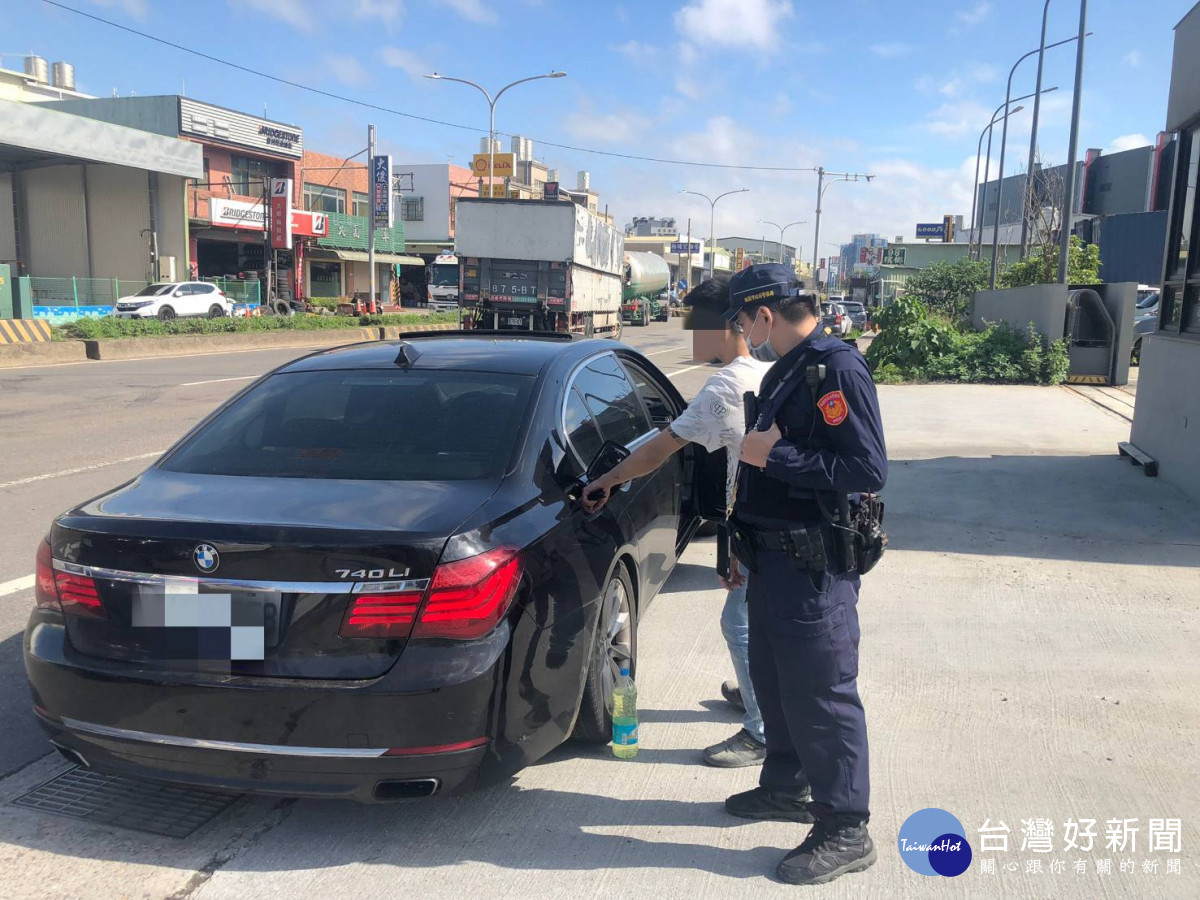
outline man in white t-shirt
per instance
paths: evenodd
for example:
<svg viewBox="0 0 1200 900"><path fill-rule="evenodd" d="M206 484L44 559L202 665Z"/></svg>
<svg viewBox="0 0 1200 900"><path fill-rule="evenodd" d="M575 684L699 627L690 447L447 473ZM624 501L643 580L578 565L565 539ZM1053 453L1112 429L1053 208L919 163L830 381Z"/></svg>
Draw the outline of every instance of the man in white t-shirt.
<svg viewBox="0 0 1200 900"><path fill-rule="evenodd" d="M728 310L728 277L720 276L702 283L685 298L695 320L711 322L716 327L725 321L725 335L718 354L725 366L713 374L677 419L610 471L587 487L583 504L588 513L599 510L617 486L658 469L672 455L692 441L713 452L725 446L728 460L726 496L731 497L745 430L743 395L747 392L757 394L764 375L772 365L752 358L740 326L723 318ZM749 674L748 612L745 580L738 586L721 579L728 593L720 622L729 650L738 682L722 684L722 694L732 706L744 712L743 729L732 737L704 750L704 763L719 767L760 766L767 755L762 722Z"/></svg>

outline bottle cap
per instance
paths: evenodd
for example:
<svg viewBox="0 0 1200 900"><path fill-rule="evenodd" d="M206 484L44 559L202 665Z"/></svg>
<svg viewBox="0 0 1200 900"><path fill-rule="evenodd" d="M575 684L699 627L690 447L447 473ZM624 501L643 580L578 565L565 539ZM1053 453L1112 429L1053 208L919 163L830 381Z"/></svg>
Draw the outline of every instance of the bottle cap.
<svg viewBox="0 0 1200 900"><path fill-rule="evenodd" d="M625 666L620 669L620 674L623 676L630 676L630 671L629 667Z"/></svg>

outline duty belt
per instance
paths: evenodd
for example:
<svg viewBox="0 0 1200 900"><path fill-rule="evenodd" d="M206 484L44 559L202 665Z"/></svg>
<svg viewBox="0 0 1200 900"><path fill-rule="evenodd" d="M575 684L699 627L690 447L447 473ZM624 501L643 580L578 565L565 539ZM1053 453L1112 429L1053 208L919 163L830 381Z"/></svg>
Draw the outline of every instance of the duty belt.
<svg viewBox="0 0 1200 900"><path fill-rule="evenodd" d="M815 571L829 570L830 557L827 551L828 527L818 525L788 530L762 529L733 521L731 538L735 551L753 572L757 570L757 553L762 552L784 552L798 567Z"/></svg>

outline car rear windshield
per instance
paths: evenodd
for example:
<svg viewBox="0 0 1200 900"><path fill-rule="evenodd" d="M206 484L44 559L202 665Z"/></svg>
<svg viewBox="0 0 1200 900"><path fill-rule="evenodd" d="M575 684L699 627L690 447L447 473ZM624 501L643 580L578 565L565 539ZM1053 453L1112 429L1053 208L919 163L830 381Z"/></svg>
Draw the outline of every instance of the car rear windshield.
<svg viewBox="0 0 1200 900"><path fill-rule="evenodd" d="M512 453L534 379L530 376L454 371L350 370L274 374L220 412L160 465L168 471L197 474L365 480L438 481L489 479L501 476Z"/></svg>

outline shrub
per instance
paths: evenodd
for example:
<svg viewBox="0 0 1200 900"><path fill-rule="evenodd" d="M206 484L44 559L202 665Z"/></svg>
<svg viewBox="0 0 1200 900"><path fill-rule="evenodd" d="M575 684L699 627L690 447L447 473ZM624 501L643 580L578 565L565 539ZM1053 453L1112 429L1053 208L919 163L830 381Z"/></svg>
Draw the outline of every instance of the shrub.
<svg viewBox="0 0 1200 900"><path fill-rule="evenodd" d="M396 314L355 317L299 314L294 316L271 316L227 318L183 318L164 322L157 319L122 319L115 317L83 318L55 328L55 333L65 339L87 340L198 334L233 333L351 328L361 326L446 324L458 321L455 313L429 315L411 314Z"/></svg>
<svg viewBox="0 0 1200 900"><path fill-rule="evenodd" d="M981 331L962 331L944 317L930 314L924 303L915 297L905 297L891 304L879 313L881 331L866 352L878 383L899 383L905 381L951 381L967 383L1015 383L1058 384L1065 380L1068 364L1065 340L1047 344L1031 324L1025 333L1004 324L993 324Z"/></svg>
<svg viewBox="0 0 1200 900"><path fill-rule="evenodd" d="M1056 283L1058 279L1059 251L1057 246L1033 248L1027 257L1014 263L1003 270L998 280L1002 287L1019 287L1045 283ZM1099 247L1094 244L1083 244L1077 235L1071 235L1068 259L1068 283L1073 284L1095 284L1101 282L1099 271L1100 266Z"/></svg>
<svg viewBox="0 0 1200 900"><path fill-rule="evenodd" d="M957 320L967 315L974 294L987 288L990 275L989 263L977 260L961 259L953 263L938 262L916 273L905 282L904 289L905 296L917 299L926 305L929 311Z"/></svg>

